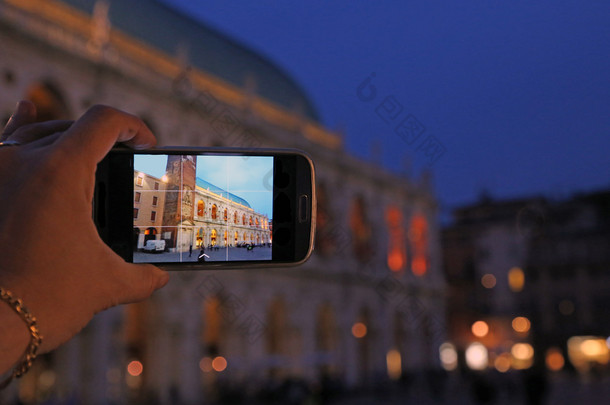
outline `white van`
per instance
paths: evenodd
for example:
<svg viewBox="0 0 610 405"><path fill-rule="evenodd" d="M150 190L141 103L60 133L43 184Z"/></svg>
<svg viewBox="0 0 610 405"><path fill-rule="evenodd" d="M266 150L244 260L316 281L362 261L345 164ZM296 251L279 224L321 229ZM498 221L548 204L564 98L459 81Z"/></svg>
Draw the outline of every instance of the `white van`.
<svg viewBox="0 0 610 405"><path fill-rule="evenodd" d="M148 240L145 245L144 247L144 251L149 252L163 252L165 249L166 245L166 241L164 240Z"/></svg>

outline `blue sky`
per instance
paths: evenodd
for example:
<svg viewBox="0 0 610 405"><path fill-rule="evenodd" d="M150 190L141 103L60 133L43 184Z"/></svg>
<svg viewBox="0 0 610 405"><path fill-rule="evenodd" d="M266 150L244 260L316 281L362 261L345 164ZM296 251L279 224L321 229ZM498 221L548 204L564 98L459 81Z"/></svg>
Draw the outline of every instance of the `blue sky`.
<svg viewBox="0 0 610 405"><path fill-rule="evenodd" d="M272 220L272 192L271 187L272 181L273 157L256 156L244 158L240 156L198 156L197 161L197 176L209 182L246 200L256 212L266 215ZM163 155L135 155L134 162L134 170L141 171L158 178L162 177L165 173L167 157Z"/></svg>
<svg viewBox="0 0 610 405"><path fill-rule="evenodd" d="M568 197L573 192L610 187L610 21L610 2L549 0L535 2L520 0L502 2L485 0L376 2L337 0L332 2L313 0L307 2L262 0L255 2L236 0L230 3L195 0L165 0L265 55L296 79L311 97L328 128L344 131L346 150L364 159L374 160L395 172L407 171L416 177L424 168L432 169L436 191L444 210L475 201L484 189L499 199L541 194L554 198ZM425 127L425 134L434 136L445 147L445 152L432 166L416 146L408 144L394 132L395 126L384 122L374 110L386 96L390 96ZM371 103L362 102L356 95L356 87L373 72L379 98ZM379 150L379 159L370 150L372 146Z"/></svg>

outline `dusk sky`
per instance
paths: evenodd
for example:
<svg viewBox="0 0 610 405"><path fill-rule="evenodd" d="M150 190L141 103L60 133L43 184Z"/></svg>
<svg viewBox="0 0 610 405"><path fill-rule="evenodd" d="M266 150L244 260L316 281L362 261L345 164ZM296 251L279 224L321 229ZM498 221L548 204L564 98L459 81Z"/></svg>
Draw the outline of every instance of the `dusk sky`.
<svg viewBox="0 0 610 405"><path fill-rule="evenodd" d="M268 174L272 175L273 165L273 158L264 156L251 156L246 158L239 156L198 156L197 161L196 176L220 188L246 200L256 212L272 218L272 176L267 180ZM134 170L143 172L160 179L166 173L167 155L134 155Z"/></svg>
<svg viewBox="0 0 610 405"><path fill-rule="evenodd" d="M165 0L268 57L294 78L308 92L327 128L344 131L347 151L366 159L375 159L369 148L377 143L384 164L389 170L400 172L411 164L411 173L418 173L425 167L432 167L437 193L444 210L475 201L484 189L498 199L542 194L552 198L568 197L572 192L610 188L610 2L594 1L410 1L396 2L332 1L285 2L259 1L207 2L196 0ZM403 107L400 118L411 114L425 129L424 136L432 135L443 145L445 152L432 166L415 144L410 145L394 132L396 122L386 123L374 110L388 96L392 96L395 108ZM368 104L357 97L356 88L372 72L378 96Z"/></svg>

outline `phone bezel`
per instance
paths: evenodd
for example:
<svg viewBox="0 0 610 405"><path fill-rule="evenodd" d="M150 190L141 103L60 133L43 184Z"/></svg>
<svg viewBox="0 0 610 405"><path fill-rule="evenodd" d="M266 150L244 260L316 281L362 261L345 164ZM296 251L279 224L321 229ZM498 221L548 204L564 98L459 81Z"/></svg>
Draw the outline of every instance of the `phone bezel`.
<svg viewBox="0 0 610 405"><path fill-rule="evenodd" d="M307 170L301 170L299 174L307 179L305 186L298 184L295 188L296 192L290 198L295 207L294 218L293 222L295 227L293 237L306 226L299 223L296 208L297 199L302 193L311 198L308 207L310 221L307 224L308 243L297 245L295 240L295 247L294 260L268 260L195 262L173 262L169 263L157 262L153 264L168 270L203 270L261 268L297 266L308 260L313 251L316 219L315 167L312 159L303 151L291 149L262 148L258 149L215 147L164 147L151 149L137 150L116 146L98 166L98 170L96 174L96 189L94 201L94 220L102 238L115 252L129 262L128 257L120 253L120 249L113 247L113 235L122 235L117 238L126 240L124 230L126 219L119 220L124 224L117 227L112 218L115 214L108 204L110 199L120 198L120 202L112 204L125 204L127 200L126 195L129 194L131 217L129 232L133 236L133 156L130 160L132 173L129 181L131 193L125 193L127 180L123 179L123 185L116 184L119 180L115 178L111 179L110 169L106 167L112 156L143 154L207 155L217 155L221 154L237 156L274 156L274 169L276 158L285 159L296 156L301 159L299 164L302 169L305 163ZM306 252L302 258L296 257L298 248ZM274 183L273 189L275 213L275 198L277 189ZM100 222L101 214L106 222L101 226ZM272 233L277 230L272 221L273 228Z"/></svg>

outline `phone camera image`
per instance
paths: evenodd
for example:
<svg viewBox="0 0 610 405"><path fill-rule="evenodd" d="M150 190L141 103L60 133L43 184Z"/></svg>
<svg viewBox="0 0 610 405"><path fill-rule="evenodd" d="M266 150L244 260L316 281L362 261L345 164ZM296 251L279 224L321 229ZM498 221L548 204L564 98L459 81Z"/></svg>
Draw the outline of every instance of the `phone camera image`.
<svg viewBox="0 0 610 405"><path fill-rule="evenodd" d="M135 154L133 162L133 263L164 263L236 261L259 261L272 259L272 229L273 185L274 161L273 156L184 155L178 154Z"/></svg>

